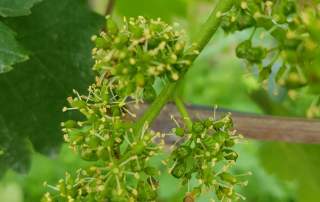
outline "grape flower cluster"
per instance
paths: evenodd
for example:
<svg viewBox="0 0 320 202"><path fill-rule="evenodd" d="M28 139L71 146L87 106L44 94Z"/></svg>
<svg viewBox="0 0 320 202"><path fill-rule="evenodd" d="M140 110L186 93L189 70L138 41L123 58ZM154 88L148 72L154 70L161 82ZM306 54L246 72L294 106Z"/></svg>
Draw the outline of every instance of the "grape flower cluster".
<svg viewBox="0 0 320 202"><path fill-rule="evenodd" d="M65 141L73 151L77 153L83 159L91 162L91 166L81 168L75 173L66 173L64 178L59 180L56 185L44 184L52 190L43 195L42 202L98 202L157 201L158 195L160 169L151 164L151 160L163 151L164 141L164 135L152 130L146 122L141 130L136 130L137 120L136 114L132 112L131 105L146 101L151 102L157 95L153 86L156 79L160 79L164 82L175 82L181 78L191 63L190 58L198 53L192 46L186 50L182 33L158 19L154 20L141 17L125 19L120 27L111 19L107 17L106 24L106 31L102 31L99 36L91 37L96 46L92 51L94 62L93 69L96 74L96 81L89 87L87 95L80 95L76 90L74 97L67 98L69 106L63 108L63 111L74 111L83 118L68 120L62 123L62 129ZM175 128L174 133L178 136L183 136L184 142L175 148L167 162L170 172L174 177L181 178L185 185L194 175L199 181L199 186L195 187L185 197L192 200L207 188L214 191L220 200L242 198L234 189L235 185L246 184L227 170L237 159L237 153L231 149L239 137L232 130L232 121L229 115L217 120L211 118L201 121L195 121L192 125L192 130L187 130L183 128ZM161 138L160 144L154 140Z"/></svg>
<svg viewBox="0 0 320 202"><path fill-rule="evenodd" d="M184 138L183 142L175 147L170 156L167 163L169 167L169 173L173 176L182 180L182 184L188 184L189 190L187 197L189 198L198 196L206 190L214 190L218 199L222 201L234 201L245 198L242 195L236 192L235 185L246 186L247 182L240 178L243 176L250 175L250 173L239 175L234 175L228 171L231 166L234 165L239 155L232 148L242 137L241 135L237 135L232 129L233 125L230 113L218 119L210 118L194 121L190 130L180 127L174 128L173 131L178 136ZM190 187L190 182L194 176L197 180L197 185L191 188Z"/></svg>
<svg viewBox="0 0 320 202"><path fill-rule="evenodd" d="M185 51L185 42L183 39L183 32L179 31L160 20L146 19L141 16L137 18L124 19L123 25L119 28L112 19L107 20L107 28L108 32L101 32L99 36L93 36L92 39L96 45L92 52L95 63L92 70L99 72L98 74L107 78L112 85L118 89L120 95L130 95L138 99L143 93L143 99L147 101L153 101L156 95L153 86L156 78L167 79L173 81L177 81L190 65L189 57L199 53L195 50Z"/></svg>
<svg viewBox="0 0 320 202"><path fill-rule="evenodd" d="M222 28L227 33L244 30L249 28L253 29L251 36L237 46L236 51L237 57L246 60L249 66L257 66L259 69L259 81L266 81L273 73L277 76L273 77L278 85L290 90L308 87L308 91L314 94L319 94L320 90L319 87L320 77L318 65L319 65L319 42L314 35L312 29L319 27L320 11L320 7L319 3L313 2L311 6L306 3L293 0L238 0L232 10L222 16ZM274 47L268 47L265 45L257 45L253 42L254 36L257 32L261 33L260 38L264 38L268 37L272 39L271 43ZM275 67L280 65L280 68Z"/></svg>

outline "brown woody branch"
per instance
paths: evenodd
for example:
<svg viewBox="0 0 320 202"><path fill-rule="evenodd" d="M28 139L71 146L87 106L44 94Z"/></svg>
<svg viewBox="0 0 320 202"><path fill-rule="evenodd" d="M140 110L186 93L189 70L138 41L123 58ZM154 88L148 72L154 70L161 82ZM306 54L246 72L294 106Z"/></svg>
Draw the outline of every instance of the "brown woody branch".
<svg viewBox="0 0 320 202"><path fill-rule="evenodd" d="M301 118L281 117L260 115L248 114L249 113L232 112L232 116L234 121L234 127L237 131L245 136L245 137L258 140L271 141L280 141L298 143L306 143L313 144L320 143L320 120L310 120ZM151 127L154 129L165 132L170 131L172 127L175 127L174 122L170 119L170 115L175 116L178 121L182 121L179 118L179 113L173 104L167 104ZM192 119L203 118L213 115L213 109L208 107L196 106L189 105L187 107ZM137 109L137 115L142 114L147 107L147 105L142 105L138 111ZM216 115L220 116L228 110L217 110Z"/></svg>

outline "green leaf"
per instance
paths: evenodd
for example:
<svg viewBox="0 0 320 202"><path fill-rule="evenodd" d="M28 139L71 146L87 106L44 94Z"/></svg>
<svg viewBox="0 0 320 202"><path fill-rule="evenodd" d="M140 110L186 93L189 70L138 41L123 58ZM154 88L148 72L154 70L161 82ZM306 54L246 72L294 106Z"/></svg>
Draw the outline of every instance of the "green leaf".
<svg viewBox="0 0 320 202"><path fill-rule="evenodd" d="M290 143L265 143L261 150L261 154L262 162L265 167L270 173L274 174L283 179L296 182L298 186L297 188L298 198L298 202L315 202L319 201L320 185L320 175L319 171L320 161L320 145L288 144Z"/></svg>
<svg viewBox="0 0 320 202"><path fill-rule="evenodd" d="M30 9L37 3L41 1L42 0L1 0L0 3L0 16L5 17L15 17L19 16L28 15L31 13Z"/></svg>
<svg viewBox="0 0 320 202"><path fill-rule="evenodd" d="M165 20L168 21L172 20L173 17L185 16L187 12L187 4L185 0L129 0L121 0L116 2L116 11L120 13L122 15L131 17L138 16L143 16L152 18L156 18L160 17Z"/></svg>
<svg viewBox="0 0 320 202"><path fill-rule="evenodd" d="M0 74L0 128L6 130L0 130L0 146L14 162L19 162L19 157L25 154L19 152L19 155L12 155L19 151L14 150L25 144L18 140L26 139L30 140L35 150L40 152L49 154L56 151L62 141L62 134L60 131L60 122L68 118L61 111L66 102L66 97L72 95L72 89L78 89L80 92L85 90L92 79L91 67L92 63L91 58L91 51L92 45L90 39L91 35L98 32L99 28L103 26L103 19L89 11L86 0L47 0L34 7L31 15L21 18L14 18L6 19L5 23L10 27L19 33L19 41L24 47L30 51L30 59L26 62L18 64L16 69L5 74ZM0 156L0 164L4 167L1 162L8 163L7 167L12 167L7 160L1 161L2 156Z"/></svg>
<svg viewBox="0 0 320 202"><path fill-rule="evenodd" d="M15 34L10 28L5 25L0 21L0 73L3 73L11 70L13 65L17 63L22 62L28 59L27 53L26 52L18 43L15 38Z"/></svg>

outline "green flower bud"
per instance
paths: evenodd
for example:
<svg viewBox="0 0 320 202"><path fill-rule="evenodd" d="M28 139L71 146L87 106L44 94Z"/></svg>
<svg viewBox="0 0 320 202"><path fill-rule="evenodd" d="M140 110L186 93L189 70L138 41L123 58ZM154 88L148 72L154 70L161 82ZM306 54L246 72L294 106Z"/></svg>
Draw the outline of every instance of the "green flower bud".
<svg viewBox="0 0 320 202"><path fill-rule="evenodd" d="M219 177L223 180L229 182L230 184L234 184L238 182L237 181L236 177L235 177L231 174L226 172L222 172L224 173L219 174Z"/></svg>
<svg viewBox="0 0 320 202"><path fill-rule="evenodd" d="M293 38L291 39L287 39L282 42L283 46L287 49L296 50L302 42L302 40L297 38Z"/></svg>
<svg viewBox="0 0 320 202"><path fill-rule="evenodd" d="M235 141L232 139L227 139L225 142L225 146L228 147L233 147L235 145Z"/></svg>
<svg viewBox="0 0 320 202"><path fill-rule="evenodd" d="M176 156L180 159L182 159L189 155L191 151L190 147L188 146L181 146L179 147L174 151Z"/></svg>
<svg viewBox="0 0 320 202"><path fill-rule="evenodd" d="M70 143L75 144L80 144L84 142L85 138L84 138L86 134L77 129L75 129L71 131L68 134L68 138Z"/></svg>
<svg viewBox="0 0 320 202"><path fill-rule="evenodd" d="M292 13L296 12L296 2L292 0L287 0L289 1L286 1L285 5L284 3L283 12L286 16L287 15L294 14Z"/></svg>
<svg viewBox="0 0 320 202"><path fill-rule="evenodd" d="M68 98L68 101L71 107L80 109L85 108L86 108L87 104L84 100L80 100L77 98L71 99L73 98Z"/></svg>
<svg viewBox="0 0 320 202"><path fill-rule="evenodd" d="M301 77L297 72L293 71L289 73L287 79L285 81L285 86L290 89L293 89L303 87L305 84L306 86L306 80L302 78Z"/></svg>
<svg viewBox="0 0 320 202"><path fill-rule="evenodd" d="M134 172L140 172L141 170L141 165L139 166L136 161L134 161L130 163L130 169Z"/></svg>
<svg viewBox="0 0 320 202"><path fill-rule="evenodd" d="M186 172L186 165L183 163L179 163L176 165L175 166L171 172L172 175L177 178L180 178L184 176Z"/></svg>
<svg viewBox="0 0 320 202"><path fill-rule="evenodd" d="M126 34L123 34L119 35L119 36L115 38L115 44L116 42L115 46L120 49L121 48L122 48L126 47L128 42L129 42L129 38Z"/></svg>
<svg viewBox="0 0 320 202"><path fill-rule="evenodd" d="M227 197L231 197L233 194L233 189L228 187L222 187L221 189L225 196L226 195Z"/></svg>
<svg viewBox="0 0 320 202"><path fill-rule="evenodd" d="M137 86L142 87L145 85L145 79L143 74L139 73L137 75L136 73L135 79Z"/></svg>
<svg viewBox="0 0 320 202"><path fill-rule="evenodd" d="M110 160L109 158L109 154L106 148L104 147L99 147L97 150L97 156L100 157L98 158L103 160L106 161Z"/></svg>
<svg viewBox="0 0 320 202"><path fill-rule="evenodd" d="M215 133L212 138L220 145L224 144L224 143L229 137L229 136L228 132L219 131Z"/></svg>
<svg viewBox="0 0 320 202"><path fill-rule="evenodd" d="M95 151L91 149L84 149L80 150L80 157L85 160L90 161L94 161L98 160L98 158Z"/></svg>
<svg viewBox="0 0 320 202"><path fill-rule="evenodd" d="M237 19L237 25L239 30L241 30L254 26L256 23L253 17L250 15L243 13L241 13L239 17Z"/></svg>
<svg viewBox="0 0 320 202"><path fill-rule="evenodd" d="M259 47L252 47L247 50L247 55L244 57L250 62L255 63L259 63L265 58L267 51L266 52L265 48Z"/></svg>
<svg viewBox="0 0 320 202"><path fill-rule="evenodd" d="M119 30L117 25L114 21L114 20L109 17L108 16L106 23L106 29L107 29L106 31L111 35L115 35L117 34Z"/></svg>
<svg viewBox="0 0 320 202"><path fill-rule="evenodd" d="M159 170L154 167L149 166L144 168L144 172L148 175L152 176L156 176L159 175Z"/></svg>
<svg viewBox="0 0 320 202"><path fill-rule="evenodd" d="M68 120L68 121L62 123L62 126L65 128L72 129L70 128L75 128L77 126L76 121L72 120Z"/></svg>
<svg viewBox="0 0 320 202"><path fill-rule="evenodd" d="M91 148L97 148L100 143L100 139L98 137L94 136L90 136L86 138L85 137L85 141L87 145Z"/></svg>
<svg viewBox="0 0 320 202"><path fill-rule="evenodd" d="M65 195L66 195L66 188L65 181L61 179L60 181L59 179L58 186L60 194Z"/></svg>
<svg viewBox="0 0 320 202"><path fill-rule="evenodd" d="M95 42L95 45L97 48L106 49L110 47L110 41L107 40L101 37L97 37L94 42Z"/></svg>
<svg viewBox="0 0 320 202"><path fill-rule="evenodd" d="M258 12L258 13L262 11L261 10L260 0L256 1L258 0L249 0L245 1L246 3L246 8L247 6L246 10L249 14L253 15ZM239 1L240 5L241 3L242 2L244 1Z"/></svg>
<svg viewBox="0 0 320 202"><path fill-rule="evenodd" d="M174 129L174 133L178 136L181 137L185 135L185 132L183 128L179 127Z"/></svg>
<svg viewBox="0 0 320 202"><path fill-rule="evenodd" d="M197 134L199 134L203 132L204 130L205 129L203 124L201 123L203 122L198 121L194 123L193 123L192 127L192 131Z"/></svg>
<svg viewBox="0 0 320 202"><path fill-rule="evenodd" d="M209 119L206 119L204 122L204 126L207 128L211 127L213 124L213 120Z"/></svg>
<svg viewBox="0 0 320 202"><path fill-rule="evenodd" d="M231 21L231 16L226 16L228 15L224 16L223 16L221 20L221 28L227 33L234 32L236 29L236 23Z"/></svg>
<svg viewBox="0 0 320 202"><path fill-rule="evenodd" d="M129 31L132 32L133 37L137 39L141 38L143 35L143 28L142 28L138 26L129 24Z"/></svg>
<svg viewBox="0 0 320 202"><path fill-rule="evenodd" d="M238 45L236 48L236 56L239 58L246 58L247 56L247 52L252 46L252 44L250 40L246 40L244 41L239 44Z"/></svg>
<svg viewBox="0 0 320 202"><path fill-rule="evenodd" d="M150 32L157 33L163 31L162 29L164 28L160 25L162 24L156 23L150 23L149 27L150 31Z"/></svg>
<svg viewBox="0 0 320 202"><path fill-rule="evenodd" d="M224 158L227 160L232 160L236 161L238 157L238 154L234 151L230 149L224 149L224 154L225 152Z"/></svg>

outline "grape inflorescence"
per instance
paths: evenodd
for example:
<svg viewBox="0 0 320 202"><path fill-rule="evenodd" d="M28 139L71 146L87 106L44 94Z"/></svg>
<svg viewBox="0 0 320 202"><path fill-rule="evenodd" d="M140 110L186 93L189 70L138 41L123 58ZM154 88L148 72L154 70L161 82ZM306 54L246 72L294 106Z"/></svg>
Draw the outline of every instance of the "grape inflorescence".
<svg viewBox="0 0 320 202"><path fill-rule="evenodd" d="M92 51L92 56L95 61L93 69L96 74L96 81L88 89L87 95L80 95L76 90L74 97L67 98L69 106L63 108L63 111L74 111L81 115L81 119L68 120L62 123L62 129L65 141L74 152L78 153L81 158L92 163L86 168L81 168L75 173L67 173L55 186L46 184L52 191L44 194L42 202L64 201L68 202L109 201L115 202L136 201L157 201L158 195L160 169L150 163L151 159L164 152L166 134L151 130L148 122L145 122L142 128L137 129L137 115L131 111L132 105L137 106L143 102L151 102L158 96L154 88L155 79L159 79L166 83L178 82L183 76L192 63L192 58L199 53L193 46L187 48L182 32L158 19L154 20L141 17L124 19L120 26L107 16L106 25L106 30L101 32L99 36L92 36L95 47ZM237 161L238 154L232 148L241 137L232 130L232 118L228 115L219 119L211 118L204 120L197 120L188 125L173 129L173 133L183 139L183 143L172 145L173 150L168 159L164 161L170 174L175 177L181 179L182 185L188 184L192 178L198 179L198 185L190 188L184 200L193 200L203 192L210 190L214 191L220 200L238 199L242 197L234 190L234 186L246 184L227 170Z"/></svg>

